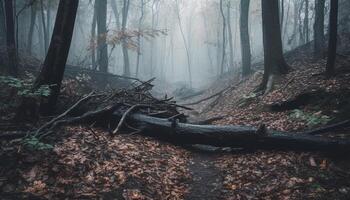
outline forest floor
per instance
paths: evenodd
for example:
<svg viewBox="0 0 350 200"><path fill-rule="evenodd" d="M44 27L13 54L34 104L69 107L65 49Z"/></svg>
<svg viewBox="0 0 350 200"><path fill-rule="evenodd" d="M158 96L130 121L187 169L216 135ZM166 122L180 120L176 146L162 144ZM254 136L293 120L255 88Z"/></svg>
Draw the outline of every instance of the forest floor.
<svg viewBox="0 0 350 200"><path fill-rule="evenodd" d="M261 81L262 72L257 72L243 81L234 81L230 78L223 79L212 87L208 93L187 101L195 102L219 91L228 86L233 86L221 95L211 100L194 106L196 110L191 113L195 118L206 119L219 116L225 116L214 123L220 125L251 125L257 127L261 124L265 124L268 129L295 132L315 128L349 119L350 115L350 57L342 55L338 56L337 69L337 76L331 79L325 79L323 75L325 60L312 60L309 52L302 49L288 58L288 62L292 69L290 73L278 79L273 91L267 95L256 95L254 91ZM220 198L229 199L350 199L350 158L346 155L328 155L317 153L260 151L254 152L237 152L227 153L209 160L216 168L220 170L220 174L223 178ZM285 101L298 99L281 110L275 111L270 106ZM330 133L329 137L349 138L350 129L336 133ZM302 98L306 93L308 100Z"/></svg>
<svg viewBox="0 0 350 200"><path fill-rule="evenodd" d="M246 151L227 148L200 147L184 147L133 134L110 136L106 130L91 126L68 126L61 129L48 142L52 145L42 144L47 150L32 150L24 147L22 140L0 141L0 199L128 199L132 200L147 199L301 199L350 199L350 158L346 155L330 155L317 153L269 151ZM198 119L206 119L216 116L225 116L222 120L216 121L215 124L251 125L256 127L263 123L270 129L297 132L350 118L350 58L347 54L339 56L336 77L326 80L322 74L326 60L312 61L306 52L300 51L296 55L290 56L288 62L293 70L278 80L274 90L269 95L255 95L253 91L261 81L262 74L259 70L243 82L234 81L230 78L223 79L212 86L210 90L201 96L188 100L192 102L210 95L230 85L234 86L217 98L194 106L196 111L189 114ZM0 126L1 132L23 132L39 126L35 124L14 124L9 121L13 114L7 105L13 97L11 95L7 98L1 98L1 117ZM312 93L312 101L277 112L270 109L271 104L291 99L306 93ZM65 94L74 93L75 89L70 89L72 82L66 82ZM329 137L346 137L350 130L345 130Z"/></svg>

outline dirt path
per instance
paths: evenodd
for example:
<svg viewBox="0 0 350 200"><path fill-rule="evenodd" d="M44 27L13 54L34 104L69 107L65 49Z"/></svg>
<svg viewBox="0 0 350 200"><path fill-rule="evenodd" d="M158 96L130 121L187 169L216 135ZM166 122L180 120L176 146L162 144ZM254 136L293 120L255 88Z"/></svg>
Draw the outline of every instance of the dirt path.
<svg viewBox="0 0 350 200"><path fill-rule="evenodd" d="M191 200L212 200L223 199L219 197L221 196L223 178L220 172L215 166L215 155L211 154L201 153L194 153L193 158L189 167L192 175L193 181L191 185L190 193L187 195L186 199Z"/></svg>

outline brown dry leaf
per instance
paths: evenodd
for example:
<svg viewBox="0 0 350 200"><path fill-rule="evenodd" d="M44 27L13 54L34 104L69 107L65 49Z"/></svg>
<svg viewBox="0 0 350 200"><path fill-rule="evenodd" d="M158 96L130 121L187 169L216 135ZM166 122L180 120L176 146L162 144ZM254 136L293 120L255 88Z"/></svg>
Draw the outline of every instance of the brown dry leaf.
<svg viewBox="0 0 350 200"><path fill-rule="evenodd" d="M320 167L323 171L324 170L326 169L328 164L327 162L328 161L324 159L324 161L323 159L320 165Z"/></svg>
<svg viewBox="0 0 350 200"><path fill-rule="evenodd" d="M144 200L146 199L144 195L142 195L141 191L136 189L128 189L123 192L123 196L125 199L126 200Z"/></svg>

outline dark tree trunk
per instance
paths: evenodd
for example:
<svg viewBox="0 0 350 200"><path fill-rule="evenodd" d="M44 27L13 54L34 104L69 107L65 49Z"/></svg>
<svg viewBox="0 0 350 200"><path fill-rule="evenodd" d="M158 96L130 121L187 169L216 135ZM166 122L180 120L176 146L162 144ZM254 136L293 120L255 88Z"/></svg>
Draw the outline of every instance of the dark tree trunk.
<svg viewBox="0 0 350 200"><path fill-rule="evenodd" d="M226 54L226 19L223 8L223 0L220 0L220 10L222 18L223 27L222 28L222 39L223 37L222 44L222 54L221 58L220 71L221 69L220 75L223 75L224 73L225 58Z"/></svg>
<svg viewBox="0 0 350 200"><path fill-rule="evenodd" d="M305 0L305 11L304 26L304 36L305 42L303 43L308 43L309 41L309 0Z"/></svg>
<svg viewBox="0 0 350 200"><path fill-rule="evenodd" d="M49 114L53 112L55 106L60 92L61 83L63 78L64 73L67 59L71 43L74 27L75 21L79 0L60 0L58 9L52 38L49 49L44 62L43 66L37 79L34 85L34 88L38 88L43 85L50 85L51 93L47 101L42 103L41 111L45 114Z"/></svg>
<svg viewBox="0 0 350 200"><path fill-rule="evenodd" d="M96 48L95 44L96 40L96 34L97 16L97 4L95 0L93 15L92 23L91 28L91 62L92 68L93 70L97 70L96 57Z"/></svg>
<svg viewBox="0 0 350 200"><path fill-rule="evenodd" d="M99 71L107 73L108 71L108 46L106 42L107 30L106 24L107 16L107 0L94 0L97 5L97 13L96 18L97 16L98 42L98 59Z"/></svg>
<svg viewBox="0 0 350 200"><path fill-rule="evenodd" d="M27 52L30 56L32 53L32 46L33 38L34 28L36 21L36 11L37 13L35 6L36 5L31 5L31 12L30 25L28 34L27 45Z"/></svg>
<svg viewBox="0 0 350 200"><path fill-rule="evenodd" d="M298 11L299 29L299 45L303 45L305 42L305 37L303 29L303 23L301 15L302 11L305 1L304 1L300 2L300 3Z"/></svg>
<svg viewBox="0 0 350 200"><path fill-rule="evenodd" d="M228 33L229 49L229 68L234 69L234 52L233 37L231 23L231 3L229 0L227 7L227 25Z"/></svg>
<svg viewBox="0 0 350 200"><path fill-rule="evenodd" d="M308 43L310 40L310 36L309 21L309 0L305 0L305 14L304 23L305 39L305 43Z"/></svg>
<svg viewBox="0 0 350 200"><path fill-rule="evenodd" d="M126 38L126 28L128 15L130 3L130 0L123 0L123 6L122 23L122 32L124 36L122 40L123 57L124 63L124 76L130 76L130 66L128 50L128 46Z"/></svg>
<svg viewBox="0 0 350 200"><path fill-rule="evenodd" d="M137 52L136 69L136 77L140 76L139 75L140 55L141 57L141 36L140 34L142 30L142 25L144 17L144 0L141 0L141 5L140 10L141 8L141 13L138 24L138 28L139 34L137 38L137 44L138 44L137 48Z"/></svg>
<svg viewBox="0 0 350 200"><path fill-rule="evenodd" d="M6 37L6 26L5 17L5 13L3 5L3 0L0 0L0 46L3 45L5 45Z"/></svg>
<svg viewBox="0 0 350 200"><path fill-rule="evenodd" d="M248 27L249 21L249 12L250 0L241 0L240 19L240 30L241 46L242 66L242 76L246 76L251 73L251 53L250 46L249 29L249 25Z"/></svg>
<svg viewBox="0 0 350 200"><path fill-rule="evenodd" d="M325 40L324 31L324 24L325 24L324 20L325 0L316 0L315 5L315 14L314 33L314 55L316 59L319 59L324 57Z"/></svg>
<svg viewBox="0 0 350 200"><path fill-rule="evenodd" d="M13 76L17 76L18 72L17 65L18 65L16 49L15 36L15 30L14 13L14 9L13 0L4 0L5 4L6 22L6 41L8 57L8 70L9 74Z"/></svg>
<svg viewBox="0 0 350 200"><path fill-rule="evenodd" d="M338 20L338 0L332 0L331 2L330 15L329 24L330 22L329 35L329 39L328 56L326 68L326 75L328 78L334 76L335 72L336 50L337 52L337 40L338 24L337 26Z"/></svg>
<svg viewBox="0 0 350 200"><path fill-rule="evenodd" d="M285 61L283 54L283 49L282 45L281 32L279 17L278 0L273 0L265 1L267 0L262 0L262 7L263 29L263 33L264 55L264 75L262 84L260 89L263 90L268 89L268 82L271 81L273 82L273 76L282 74L288 72L288 66Z"/></svg>

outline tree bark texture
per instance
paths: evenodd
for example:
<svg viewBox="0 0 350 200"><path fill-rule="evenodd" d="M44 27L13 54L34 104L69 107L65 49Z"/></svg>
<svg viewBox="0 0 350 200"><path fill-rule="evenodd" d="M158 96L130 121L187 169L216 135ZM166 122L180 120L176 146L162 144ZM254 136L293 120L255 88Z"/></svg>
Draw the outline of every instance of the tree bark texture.
<svg viewBox="0 0 350 200"><path fill-rule="evenodd" d="M40 72L34 85L34 89L36 89L43 85L49 85L51 89L50 97L49 95L47 102L44 102L41 107L41 111L46 114L49 114L53 112L55 106L60 92L61 84L63 77L70 47L73 33L76 15L78 7L79 0L60 0L52 37L49 49L47 54L42 68Z"/></svg>

